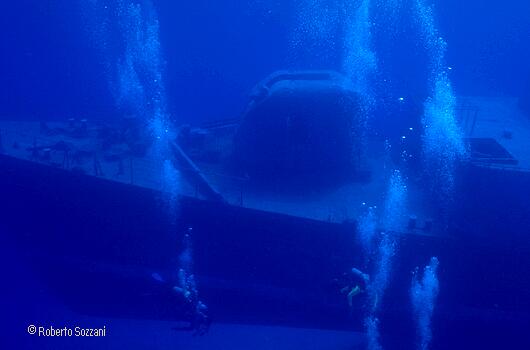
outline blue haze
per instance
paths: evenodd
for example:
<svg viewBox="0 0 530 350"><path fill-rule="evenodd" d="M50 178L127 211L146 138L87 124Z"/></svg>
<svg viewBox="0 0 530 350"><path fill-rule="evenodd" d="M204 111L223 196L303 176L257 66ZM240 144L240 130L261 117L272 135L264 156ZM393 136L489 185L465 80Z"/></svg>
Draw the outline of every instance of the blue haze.
<svg viewBox="0 0 530 350"><path fill-rule="evenodd" d="M278 246L274 223L248 229L241 217L226 215L242 232L230 232L215 220L194 219L236 250L253 245L253 229L259 232L256 245L274 257L273 262L253 261L257 271L244 270L252 263L222 254L224 247L212 245L201 233L192 236L202 244L191 245L191 235L177 243L181 175L169 159L168 141L175 137L175 126L183 124L199 125L206 122L240 117L253 86L273 71L287 69L333 69L349 77L363 98L364 127L393 128L370 118L383 98L413 100L423 108L421 156L428 169L424 177L431 181L441 208L453 205L458 221L442 247L431 247L432 232L427 229L414 236L420 243L415 246L398 234L408 226L411 183L419 180L400 167L385 170L381 206L366 208L354 231L351 222L340 223L342 238L352 244L344 249L359 247L359 254L347 262L361 266L372 277L360 306L351 315L338 311L348 322L331 321L324 307L318 323L351 330L350 324L360 323L368 350L418 347L422 350L453 348L471 349L475 344L468 339L478 339L483 346L520 345L513 334L528 325L528 278L527 233L530 226L528 211L528 182L521 180L499 183L489 179L473 179L474 187L464 194L458 194L458 163L469 156L456 121L456 96L465 95L517 97L530 108L530 5L529 1L455 0L249 0L245 1L97 0L18 0L0 4L0 119L65 120L72 117L112 122L132 113L147 121L168 202L165 214L149 213L161 222L167 219L171 245L154 244L149 257L142 255L134 264L157 266L159 250L174 255L173 281L157 271L136 271L129 273L173 284L198 295L195 270L256 277L227 287L221 283L222 296L212 292L211 284L219 287L217 278L208 279L210 290L200 288L200 294L245 309L245 303L234 290L247 288L263 299L263 313L284 312L279 321L303 325L306 319L289 320L289 307L269 308L268 293L277 293L291 302L293 310L303 313L298 297L313 300L298 279L325 282L314 287L332 295L333 277L353 267L337 262L340 252L325 250L337 243L334 236L325 242L314 243L310 225L307 235L293 236L308 245ZM33 279L8 268L5 284L22 285L26 294L36 289ZM443 269L439 271L436 257L422 270L415 270L412 281L394 276L410 276L410 266L424 265L428 249L442 250ZM135 252L147 249L125 233L119 231L114 254L128 256L119 249L126 240ZM467 319L451 329L437 320L437 313ZM320 251L336 270L323 268L313 261L302 259ZM498 312L507 318L505 323L485 326L490 312ZM282 274L286 266L308 274L290 280ZM259 284L271 276L286 285L285 289ZM22 257L1 254L3 266L10 267ZM469 308L458 311L445 306L465 299ZM14 203L26 208L24 199L9 199L2 208L8 210ZM213 265L220 255L232 270ZM93 216L94 227L114 226ZM498 334L500 341L489 343L484 333ZM66 216L62 217L73 232L80 228ZM488 197L490 182L503 189ZM137 211L133 222L141 225L144 211ZM493 227L479 215L500 219ZM455 275L444 275L442 291L437 276L451 270ZM396 321L395 310L407 315L405 322ZM41 233L39 219L28 226ZM58 283L67 286L72 276L62 277ZM47 206L43 204L40 219L47 219ZM10 306L11 313L30 312ZM20 264L21 271L38 259ZM492 248L505 247L500 255ZM477 193L488 199L474 200ZM197 297L197 306L207 308ZM223 240L223 234L237 239ZM389 300L395 309L385 308ZM89 203L88 212L98 204ZM89 264L91 270L103 267ZM140 291L143 297L153 291Z"/></svg>
<svg viewBox="0 0 530 350"><path fill-rule="evenodd" d="M199 0L194 2L154 1L160 15L161 40L166 61L168 106L171 115L178 115L183 121L194 122L234 117L243 110L248 92L257 81L276 69L294 67L339 69L342 65L342 53L304 52L292 60L292 34L297 25L296 11L299 1L270 1L216 2ZM2 2L0 14L0 50L2 54L0 68L0 117L19 116L64 119L75 114L104 118L116 116L115 105L107 84L106 66L85 36L78 1L41 1L21 0L16 2ZM452 75L454 88L459 94L521 95L530 80L530 51L527 42L530 26L528 16L530 5L523 1L463 1L449 0L436 3L438 25L448 44L447 63L454 68ZM419 74L413 74L418 61L425 60L416 50L415 39L405 34L413 25L405 18L398 17L396 35L377 35L379 58L394 77L395 90L403 91L403 87L416 85L418 91L426 92L425 79ZM332 13L334 1L319 0L328 4ZM341 46L338 32L336 45ZM115 49L111 41L109 50Z"/></svg>

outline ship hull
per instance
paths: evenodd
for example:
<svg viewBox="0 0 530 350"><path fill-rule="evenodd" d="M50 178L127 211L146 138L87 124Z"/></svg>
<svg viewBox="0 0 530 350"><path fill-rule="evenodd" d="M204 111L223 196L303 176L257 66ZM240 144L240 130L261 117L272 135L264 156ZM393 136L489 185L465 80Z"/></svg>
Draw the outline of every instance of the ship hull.
<svg viewBox="0 0 530 350"><path fill-rule="evenodd" d="M351 312L333 280L354 266L364 266L353 223L337 224L267 212L187 197L180 198L178 207L170 214L162 193L137 186L120 183L6 156L0 156L0 182L2 197L2 222L35 268L72 309L90 314L167 319L178 319L182 316L153 275L171 276L176 268L182 234L188 226L193 228L193 256L201 297L209 306L213 320L243 323L271 324L334 329L363 329L361 303ZM530 322L530 277L522 272L530 270L529 243L512 226L504 238L519 242L519 249L514 251L512 244L491 244L476 237L478 231L470 234L458 229L468 213L463 209L453 216L451 235L445 236L418 234L397 235L398 251L388 293L393 298L386 300L382 320L394 323L401 334L414 333L408 292L413 268L426 265L431 256L438 256L442 265L440 277L442 291L436 320L447 336L446 342L462 337L463 329L469 329L469 337L477 324L470 321L488 314L488 326L512 326L498 337L504 338ZM503 181L504 173L490 172L481 183L476 182L478 168L468 168L462 186L485 186ZM459 204L463 207L485 202L476 196ZM490 224L508 217L500 210ZM518 193L516 198L524 199L524 194ZM450 320L455 326L443 326Z"/></svg>

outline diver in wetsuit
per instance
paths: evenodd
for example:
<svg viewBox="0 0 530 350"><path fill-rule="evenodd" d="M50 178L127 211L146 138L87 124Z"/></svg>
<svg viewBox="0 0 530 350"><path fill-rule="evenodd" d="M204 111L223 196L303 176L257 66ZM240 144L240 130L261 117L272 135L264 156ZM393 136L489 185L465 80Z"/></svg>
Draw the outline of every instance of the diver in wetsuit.
<svg viewBox="0 0 530 350"><path fill-rule="evenodd" d="M171 302L176 306L175 312L180 315L184 315L186 320L190 324L182 327L173 327L172 330L187 331L192 331L194 335L203 335L207 333L211 324L211 320L208 316L208 308L200 299L194 274L192 272L192 257L191 236L192 230L190 227L184 236L184 248L179 256L179 267L176 272L171 278L165 279L158 273L152 273L151 277L163 286L162 293L170 298Z"/></svg>
<svg viewBox="0 0 530 350"><path fill-rule="evenodd" d="M176 295L184 302L187 315L191 324L187 327L173 329L180 330L189 330L194 331L194 335L204 335L209 329L211 321L207 314L207 307L199 298L195 277L191 272L192 268L192 253L191 240L192 228L189 228L184 236L184 249L179 257L180 267L177 273L177 283L172 288L172 292Z"/></svg>
<svg viewBox="0 0 530 350"><path fill-rule="evenodd" d="M186 312L190 323L188 327L174 328L176 330L189 330L194 332L194 335L203 335L207 333L211 324L211 321L207 314L208 307L201 301L199 299L194 275L187 272L181 268L178 272L178 284L171 289L184 303L186 307Z"/></svg>
<svg viewBox="0 0 530 350"><path fill-rule="evenodd" d="M367 291L368 285L370 280L370 276L356 268L352 268L350 272L345 274L345 286L341 289L341 293L346 295L350 311L353 307L353 299L357 296Z"/></svg>

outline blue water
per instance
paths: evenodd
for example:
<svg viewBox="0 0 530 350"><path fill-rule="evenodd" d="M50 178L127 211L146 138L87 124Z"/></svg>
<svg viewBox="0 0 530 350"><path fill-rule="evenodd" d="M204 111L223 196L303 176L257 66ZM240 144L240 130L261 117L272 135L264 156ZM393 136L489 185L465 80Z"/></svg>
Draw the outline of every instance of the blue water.
<svg viewBox="0 0 530 350"><path fill-rule="evenodd" d="M18 1L2 3L0 10L0 257L2 276L0 349L371 349L530 349L530 204L530 170L526 167L530 130L530 5L526 1L348 0L239 1L95 0ZM111 136L127 140L131 170L137 146L159 190L137 180L112 182L97 173L72 171L43 160L17 161L11 156L22 147L2 142L9 132L2 122L41 121L66 124L71 117L99 127L140 121L141 129ZM490 116L491 136L520 159L516 166L489 159L494 165L484 167L483 153L473 148L463 97L478 96L477 114ZM105 337L45 336L47 331L78 328L105 329ZM210 126L221 121L235 130L229 137ZM25 149L36 154L37 135L34 142ZM119 160L119 173L128 165L126 158ZM519 113L514 124L512 106ZM73 137L91 143L85 135Z"/></svg>

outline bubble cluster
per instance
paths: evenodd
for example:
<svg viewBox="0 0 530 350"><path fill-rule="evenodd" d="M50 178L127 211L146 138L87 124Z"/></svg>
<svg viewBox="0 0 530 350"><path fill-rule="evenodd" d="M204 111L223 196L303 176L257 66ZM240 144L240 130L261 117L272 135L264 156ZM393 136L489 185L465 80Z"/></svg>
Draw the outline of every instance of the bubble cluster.
<svg viewBox="0 0 530 350"><path fill-rule="evenodd" d="M410 295L418 333L418 349L423 350L428 350L432 337L431 323L436 301L439 291L439 283L437 273L439 262L437 258L433 257L428 265L423 269L423 276L420 276L417 268L414 274L410 291Z"/></svg>
<svg viewBox="0 0 530 350"><path fill-rule="evenodd" d="M312 62L317 58L322 58L329 59L336 51L339 38L338 35L338 29L341 23L341 5L324 0L299 0L295 3L297 16L295 19L295 26L291 38L291 46L294 55L298 56L302 55L306 55L313 58Z"/></svg>
<svg viewBox="0 0 530 350"><path fill-rule="evenodd" d="M365 257L367 263L370 256L374 248L377 229L376 225L377 225L376 219L375 208L370 206L363 215L359 219L357 227L358 233L358 239Z"/></svg>
<svg viewBox="0 0 530 350"><path fill-rule="evenodd" d="M169 123L165 98L165 88L163 78L163 72L164 68L159 37L159 24L155 10L148 1L142 4L125 1L118 1L117 10L119 25L124 41L124 48L122 57L118 59L118 70L117 99L120 104L131 106L135 114L143 117L151 122L151 128L156 140L165 139L165 130L169 128Z"/></svg>
<svg viewBox="0 0 530 350"><path fill-rule="evenodd" d="M383 220L385 229L390 232L402 232L406 226L407 216L407 186L399 170L394 170L390 178L389 184L386 197L384 209L384 220Z"/></svg>
<svg viewBox="0 0 530 350"><path fill-rule="evenodd" d="M428 173L437 180L435 185L442 196L449 197L454 187L454 177L456 162L466 156L466 149L463 139L463 133L457 122L456 109L456 98L447 71L445 59L447 44L440 35L435 22L432 7L426 6L422 0L416 0L414 7L422 38L430 60L430 83L431 87L430 95L424 104L423 126L424 130L423 139L423 152Z"/></svg>
<svg viewBox="0 0 530 350"><path fill-rule="evenodd" d="M374 264L371 278L367 288L368 301L368 312L365 319L365 325L367 333L368 343L368 349L382 349L379 340L379 335L377 315L379 314L384 296L391 279L394 260L398 247L395 233L400 231L403 227L407 197L407 189L400 172L396 170L392 174L389 181L389 189L385 200L383 220L382 221L388 231L393 233L382 233L377 236L376 222L377 222L373 208L369 209L359 222L359 236L365 255L374 257Z"/></svg>
<svg viewBox="0 0 530 350"><path fill-rule="evenodd" d="M377 69L377 60L375 52L372 45L372 35L371 0L363 0L358 4L352 5L356 2L347 2L344 6L357 6L348 11L349 14L346 20L345 47L342 70L352 81L354 85L365 101L366 108L370 109L374 101L374 97L372 87L372 81Z"/></svg>
<svg viewBox="0 0 530 350"><path fill-rule="evenodd" d="M379 320L375 317L372 316L365 319L365 326L367 333L367 350L381 350L383 349L380 343Z"/></svg>
<svg viewBox="0 0 530 350"><path fill-rule="evenodd" d="M381 303L389 283L391 277L393 264L393 259L396 253L397 248L397 244L394 238L389 234L383 232L378 248L376 265L375 268L375 272L368 288L369 304L371 312L370 315L372 317L376 315L380 309Z"/></svg>
<svg viewBox="0 0 530 350"><path fill-rule="evenodd" d="M160 41L158 15L151 1L118 0L114 1L100 0L80 2L90 39L97 45L108 73L109 86L119 111L124 115L133 116L144 121L152 137L151 158L155 160L160 168L162 190L167 194L167 200L172 221L176 220L177 199L180 183L178 171L170 160L171 156L170 143L175 137L168 112L164 79L164 61Z"/></svg>

